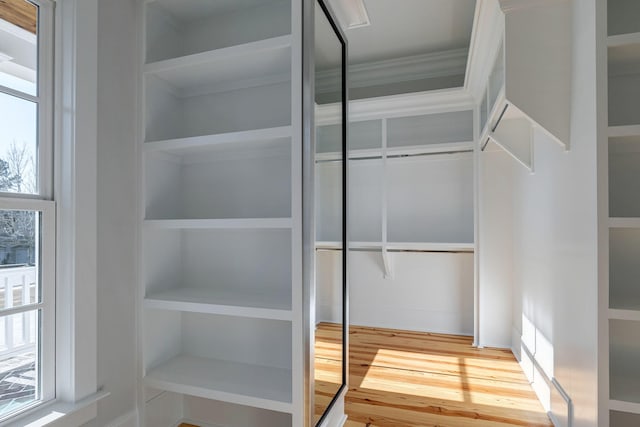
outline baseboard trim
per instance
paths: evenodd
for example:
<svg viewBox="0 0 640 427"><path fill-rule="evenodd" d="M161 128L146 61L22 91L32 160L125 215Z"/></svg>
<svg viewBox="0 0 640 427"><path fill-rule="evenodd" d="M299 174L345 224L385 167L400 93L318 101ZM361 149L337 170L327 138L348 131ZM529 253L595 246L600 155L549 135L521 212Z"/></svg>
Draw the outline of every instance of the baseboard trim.
<svg viewBox="0 0 640 427"><path fill-rule="evenodd" d="M131 411L120 416L105 426L108 427L137 427L139 424L138 417L138 413L137 408Z"/></svg>

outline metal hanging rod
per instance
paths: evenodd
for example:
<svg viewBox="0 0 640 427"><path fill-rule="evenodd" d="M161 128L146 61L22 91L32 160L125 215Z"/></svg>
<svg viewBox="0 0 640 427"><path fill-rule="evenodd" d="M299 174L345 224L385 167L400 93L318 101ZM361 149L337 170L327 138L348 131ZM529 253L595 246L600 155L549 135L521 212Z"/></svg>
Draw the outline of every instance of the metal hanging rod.
<svg viewBox="0 0 640 427"><path fill-rule="evenodd" d="M405 154L397 154L387 155L386 158L391 159L402 158L419 157L437 155L450 155L462 153L472 153L474 149L467 149L463 150L456 150L436 152L425 153ZM350 161L369 160L380 160L384 157L381 155L371 156L351 158L349 159ZM323 159L319 160L314 161L318 163L343 162L343 159Z"/></svg>
<svg viewBox="0 0 640 427"><path fill-rule="evenodd" d="M441 249L442 250L434 249L388 249L387 252L400 253L398 252L415 253L473 253L475 250L469 250L453 249L449 250ZM367 252L375 252L382 253L382 249L368 248L351 248L350 251ZM329 251L342 251L342 248L316 248L316 250Z"/></svg>

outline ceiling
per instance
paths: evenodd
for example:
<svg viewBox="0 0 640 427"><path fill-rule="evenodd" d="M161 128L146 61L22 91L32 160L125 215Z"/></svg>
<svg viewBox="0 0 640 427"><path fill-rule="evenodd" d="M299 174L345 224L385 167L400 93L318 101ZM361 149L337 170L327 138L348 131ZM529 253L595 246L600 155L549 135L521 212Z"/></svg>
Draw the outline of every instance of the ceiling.
<svg viewBox="0 0 640 427"><path fill-rule="evenodd" d="M355 64L450 50L469 47L476 0L363 0L371 23L371 25L346 30L349 46L350 64ZM354 0L331 0L332 3L341 2L349 2Z"/></svg>

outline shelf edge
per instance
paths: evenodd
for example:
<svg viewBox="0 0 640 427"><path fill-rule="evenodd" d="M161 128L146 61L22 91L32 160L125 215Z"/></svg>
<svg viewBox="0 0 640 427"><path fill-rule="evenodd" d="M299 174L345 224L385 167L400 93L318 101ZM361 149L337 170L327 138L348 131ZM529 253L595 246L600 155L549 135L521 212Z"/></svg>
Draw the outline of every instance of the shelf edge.
<svg viewBox="0 0 640 427"><path fill-rule="evenodd" d="M611 410L628 413L636 414L640 414L640 403L629 402L613 399L609 399L609 409Z"/></svg>
<svg viewBox="0 0 640 427"><path fill-rule="evenodd" d="M640 228L640 217L610 217L608 221L609 228Z"/></svg>
<svg viewBox="0 0 640 427"><path fill-rule="evenodd" d="M637 321L640 322L640 309L636 310L630 309L626 309L608 308L608 318L611 320Z"/></svg>
<svg viewBox="0 0 640 427"><path fill-rule="evenodd" d="M262 307L241 306L237 305L210 303L193 302L176 300L170 300L154 298L153 294L144 299L144 307L150 309L158 309L163 310L222 315L227 316L271 320L292 321L292 311L284 309L274 309Z"/></svg>
<svg viewBox="0 0 640 427"><path fill-rule="evenodd" d="M237 218L232 219L144 219L144 226L161 229L253 229L268 229L272 228L281 229L287 229L292 227L293 223L291 218Z"/></svg>
<svg viewBox="0 0 640 427"><path fill-rule="evenodd" d="M156 379L147 375L144 379L145 385L157 389L209 399L263 409L286 413L292 413L293 407L292 403L283 402L233 393L180 383L173 381Z"/></svg>
<svg viewBox="0 0 640 427"><path fill-rule="evenodd" d="M628 33L616 35L612 35L607 37L607 47L618 47L636 44L640 44L640 32L633 33Z"/></svg>
<svg viewBox="0 0 640 427"><path fill-rule="evenodd" d="M629 137L640 136L640 125L622 125L618 126L608 126L608 138L625 137Z"/></svg>

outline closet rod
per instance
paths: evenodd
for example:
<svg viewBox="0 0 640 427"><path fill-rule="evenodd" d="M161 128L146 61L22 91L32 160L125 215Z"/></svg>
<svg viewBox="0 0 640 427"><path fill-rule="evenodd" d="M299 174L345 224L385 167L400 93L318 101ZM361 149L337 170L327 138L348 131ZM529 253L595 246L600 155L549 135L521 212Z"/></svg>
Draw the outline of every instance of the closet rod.
<svg viewBox="0 0 640 427"><path fill-rule="evenodd" d="M431 249L433 250L425 249L388 249L387 252L400 253L398 252L417 253L472 253L475 251L471 249L469 250L453 250L447 250L443 249L441 250ZM382 252L382 249L368 248L351 248L350 251L369 252ZM316 248L316 250L329 251L342 251L342 248Z"/></svg>
<svg viewBox="0 0 640 427"><path fill-rule="evenodd" d="M472 153L474 149L467 149L465 150L459 150L436 152L427 153L405 154L396 154L387 156L388 159L403 158L416 157L436 155L451 155L461 153ZM382 159L382 155L378 156L372 156L352 158L348 159L351 161ZM341 162L343 159L325 159L323 160L316 160L316 164L317 163Z"/></svg>

